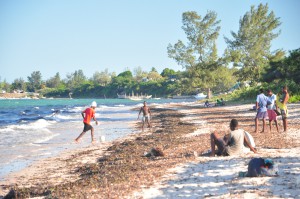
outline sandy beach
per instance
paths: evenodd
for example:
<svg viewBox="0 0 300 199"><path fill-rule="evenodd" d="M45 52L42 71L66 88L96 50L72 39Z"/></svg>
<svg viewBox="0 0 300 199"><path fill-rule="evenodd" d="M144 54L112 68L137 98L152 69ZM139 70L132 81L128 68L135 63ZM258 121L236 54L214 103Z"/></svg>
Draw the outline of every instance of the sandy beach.
<svg viewBox="0 0 300 199"><path fill-rule="evenodd" d="M29 198L49 196L63 198L194 198L299 198L300 192L300 104L289 104L289 129L287 133L282 133L282 124L278 134L273 126L272 132L264 133L253 133L255 112L251 111L252 104L205 108L202 104L191 103L183 105L161 105L153 108L153 128L143 133L135 133L140 124L135 124L133 133L129 136L112 142L98 143L93 146L63 152L59 156L42 160L19 172L11 174L6 180L0 183L0 196L5 196L9 191L11 196L17 196L21 198ZM232 118L239 119L240 127L253 134L258 151L257 155L250 152L241 157L208 157L204 155L210 148L209 134L214 131L218 131L222 135L229 130L229 123ZM247 164L252 157L268 157L273 159L279 168L279 177L244 178L238 177L238 172L247 170ZM152 148L160 148L164 153L165 157L143 157ZM281 118L278 117L279 123L282 123Z"/></svg>

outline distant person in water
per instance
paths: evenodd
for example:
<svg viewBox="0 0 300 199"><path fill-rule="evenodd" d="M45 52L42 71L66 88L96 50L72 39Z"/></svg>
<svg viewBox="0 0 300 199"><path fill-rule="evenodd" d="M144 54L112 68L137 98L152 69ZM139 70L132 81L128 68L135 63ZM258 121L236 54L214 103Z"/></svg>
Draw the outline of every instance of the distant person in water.
<svg viewBox="0 0 300 199"><path fill-rule="evenodd" d="M276 96L277 95L273 94L272 90L268 89L267 92L268 97L267 110L269 119L270 133L272 129L272 121L274 121L276 126L277 132L279 132L279 129L277 119L277 115L275 111L276 107L275 104L276 100Z"/></svg>
<svg viewBox="0 0 300 199"><path fill-rule="evenodd" d="M211 155L213 158L216 154L220 156L225 156L240 155L243 153L244 143L250 148L250 150L256 153L256 151L251 145L248 141L245 136L244 130L238 128L238 122L236 119L232 119L230 123L230 130L231 130L230 134L224 136L224 138L220 138L217 133L217 132L212 133L211 136ZM216 153L215 146L217 146L218 150Z"/></svg>
<svg viewBox="0 0 300 199"><path fill-rule="evenodd" d="M288 91L287 86L283 86L285 87L282 87L282 91L281 95L279 95L276 101L276 106L278 110L279 107L282 116L284 132L288 131L287 130L288 125L287 120L288 114L287 103L289 99L289 95Z"/></svg>
<svg viewBox="0 0 300 199"><path fill-rule="evenodd" d="M268 118L267 105L268 98L265 96L264 91L261 87L260 91L259 89L260 93L261 94L257 95L256 103L256 107L257 113L255 119L255 133L259 132L258 131L258 120L261 119L263 120L263 128L261 132L264 132L266 129L266 119Z"/></svg>
<svg viewBox="0 0 300 199"><path fill-rule="evenodd" d="M75 140L75 142L78 143L80 139L87 131L91 130L91 139L92 143L95 143L94 136L94 129L91 125L90 122L92 118L96 123L97 126L98 124L98 122L95 117L95 108L97 107L97 103L94 101L93 101L90 108L85 109L81 114L84 120L83 119L84 127L83 131Z"/></svg>
<svg viewBox="0 0 300 199"><path fill-rule="evenodd" d="M151 113L150 109L147 105L146 101L144 101L144 103L143 107L141 107L139 112L137 120L139 119L141 112L143 113L142 122L142 131L144 131L144 127L146 121L148 125L148 128L151 128L150 117L151 119Z"/></svg>

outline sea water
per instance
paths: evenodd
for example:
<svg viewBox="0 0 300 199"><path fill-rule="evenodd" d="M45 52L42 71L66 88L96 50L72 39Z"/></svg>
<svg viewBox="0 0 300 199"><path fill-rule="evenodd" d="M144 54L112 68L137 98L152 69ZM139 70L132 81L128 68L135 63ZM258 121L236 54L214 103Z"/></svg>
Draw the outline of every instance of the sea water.
<svg viewBox="0 0 300 199"><path fill-rule="evenodd" d="M94 126L95 132L96 144L101 144L100 138L110 141L124 137L130 133L141 132L131 127L137 124L137 120L138 111L134 108L138 108L142 106L142 101L132 101L125 99L30 99L0 99L0 181L10 173L23 169L34 161L44 158L53 156L64 150L88 146L91 144L91 136L89 131L84 135L79 144L75 144L74 139L83 131L83 125L81 112L91 105L91 101L96 101L98 105L96 109L96 117L99 122L97 126L94 122L90 123ZM156 104L177 103L183 103L187 101L182 99L163 99L157 100L151 99L146 101L150 107Z"/></svg>

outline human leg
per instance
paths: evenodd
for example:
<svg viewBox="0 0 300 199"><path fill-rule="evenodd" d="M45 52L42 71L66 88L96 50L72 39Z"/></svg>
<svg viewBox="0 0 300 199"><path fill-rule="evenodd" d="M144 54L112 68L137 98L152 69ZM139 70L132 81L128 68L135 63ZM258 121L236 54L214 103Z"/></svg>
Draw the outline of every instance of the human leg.
<svg viewBox="0 0 300 199"><path fill-rule="evenodd" d="M258 133L258 118L256 116L255 121L255 133Z"/></svg>
<svg viewBox="0 0 300 199"><path fill-rule="evenodd" d="M266 121L264 117L263 119L263 128L261 132L263 133L265 131L266 127Z"/></svg>
<svg viewBox="0 0 300 199"><path fill-rule="evenodd" d="M287 110L283 109L282 111L281 109L281 112L283 123L284 132L288 131L287 130Z"/></svg>
<svg viewBox="0 0 300 199"><path fill-rule="evenodd" d="M144 132L144 128L145 120L145 116L143 116L142 121L142 132Z"/></svg>
<svg viewBox="0 0 300 199"><path fill-rule="evenodd" d="M278 133L279 131L279 129L277 120L274 120L276 127Z"/></svg>
<svg viewBox="0 0 300 199"><path fill-rule="evenodd" d="M94 134L94 128L92 126L91 131L91 142L94 143L95 143Z"/></svg>
<svg viewBox="0 0 300 199"><path fill-rule="evenodd" d="M78 143L80 139L85 133L93 128L90 124L84 123L84 127L83 131L75 140L76 143Z"/></svg>
<svg viewBox="0 0 300 199"><path fill-rule="evenodd" d="M287 127L288 123L287 125L287 119L285 119L287 118L283 119L283 123L284 131L285 133L287 131Z"/></svg>
<svg viewBox="0 0 300 199"><path fill-rule="evenodd" d="M272 120L269 120L269 121L270 133L272 129Z"/></svg>
<svg viewBox="0 0 300 199"><path fill-rule="evenodd" d="M215 141L217 140L218 136L216 133L211 133L211 156L214 157L215 155Z"/></svg>
<svg viewBox="0 0 300 199"><path fill-rule="evenodd" d="M149 128L151 128L150 117L149 115L147 118L148 129Z"/></svg>
<svg viewBox="0 0 300 199"><path fill-rule="evenodd" d="M214 157L216 153L215 146L217 145L219 154L223 154L223 153L225 149L225 144L224 140L220 138L216 132L212 133L211 134L211 154L210 156Z"/></svg>
<svg viewBox="0 0 300 199"><path fill-rule="evenodd" d="M78 143L80 139L86 132L87 131L83 131L75 140L76 143Z"/></svg>

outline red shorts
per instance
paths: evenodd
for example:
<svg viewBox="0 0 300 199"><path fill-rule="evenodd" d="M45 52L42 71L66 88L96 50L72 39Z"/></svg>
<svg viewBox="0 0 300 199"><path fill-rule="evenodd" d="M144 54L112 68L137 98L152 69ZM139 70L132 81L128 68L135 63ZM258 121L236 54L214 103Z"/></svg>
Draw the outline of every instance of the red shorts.
<svg viewBox="0 0 300 199"><path fill-rule="evenodd" d="M267 110L269 119L269 121L275 120L273 121L277 120L277 115L275 111L273 110Z"/></svg>

